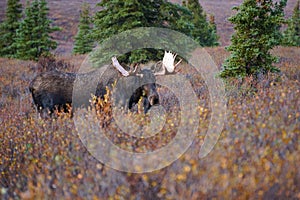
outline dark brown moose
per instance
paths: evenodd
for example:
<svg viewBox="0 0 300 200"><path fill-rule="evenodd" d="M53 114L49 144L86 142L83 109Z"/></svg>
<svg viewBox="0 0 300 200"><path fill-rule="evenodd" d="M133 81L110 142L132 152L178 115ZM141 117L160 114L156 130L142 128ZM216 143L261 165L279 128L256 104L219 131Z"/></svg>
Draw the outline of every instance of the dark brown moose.
<svg viewBox="0 0 300 200"><path fill-rule="evenodd" d="M131 109L142 97L144 110L146 112L154 105L159 103L159 98L155 81L155 75L164 75L166 68L168 72L173 72L175 67L180 63L174 64L175 56L167 51L162 62L162 68L158 73L148 69L137 70L137 66L134 70L127 71L120 65L116 57L112 57L112 63L102 75L101 81L97 80L96 85L95 96L103 98L106 93L106 87L112 85L115 81L119 79L124 82L120 82L118 92L115 96L118 102L120 102L122 106ZM73 90L75 80L83 80L88 79L91 77L97 77L97 71L92 72L93 76L89 73L84 74L68 73L52 70L54 71L45 72L38 75L32 80L29 86L29 89L32 95L34 103L40 112L48 111L51 113L57 108L67 111L67 104L72 104ZM90 94L89 91L82 87L81 91ZM142 85L139 88L135 88L136 85ZM85 98L81 103L87 102Z"/></svg>

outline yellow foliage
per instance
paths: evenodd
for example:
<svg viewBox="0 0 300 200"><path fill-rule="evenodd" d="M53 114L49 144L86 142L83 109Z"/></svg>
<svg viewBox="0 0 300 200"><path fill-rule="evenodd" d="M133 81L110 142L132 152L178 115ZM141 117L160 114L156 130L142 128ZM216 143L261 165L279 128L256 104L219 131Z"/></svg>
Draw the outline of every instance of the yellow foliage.
<svg viewBox="0 0 300 200"><path fill-rule="evenodd" d="M155 172L140 174L129 174L111 169L98 161L88 152L76 132L74 122L71 116L65 113L57 112L57 116L53 118L40 118L32 106L32 98L27 88L29 82L36 72L30 69L28 62L0 58L0 158L0 199L160 199L211 199L216 198L245 199L266 198L299 199L300 136L299 119L300 115L299 106L300 99L299 92L300 62L299 49L276 49L275 53L284 55L282 62L278 64L283 74L280 78L269 76L257 84L257 90L252 93L247 90L247 82L241 84L237 81L236 85L240 86L241 91L232 88L228 90L226 122L220 138L213 150L203 159L198 158L199 149L203 143L212 112L210 107L209 94L200 76L194 76L188 68L182 68L181 73L186 74L191 74L193 89L203 88L202 92L198 94L199 102L198 112L200 117L198 133L192 146L177 160L169 166ZM162 105L166 106L166 121L161 131L150 138L137 138L122 132L113 121L111 103L111 90L102 100L92 96L90 109L85 112L84 116L88 117L90 112L96 112L98 117L92 118L106 130L107 138L122 149L142 153L156 150L164 147L173 140L181 121L180 110L174 97L161 87L160 92ZM142 112L134 113L129 112L124 115L132 118L140 128L150 123L149 117ZM219 49L209 49L217 52L215 57L224 59L224 52ZM135 165L136 170L142 171L143 165Z"/></svg>

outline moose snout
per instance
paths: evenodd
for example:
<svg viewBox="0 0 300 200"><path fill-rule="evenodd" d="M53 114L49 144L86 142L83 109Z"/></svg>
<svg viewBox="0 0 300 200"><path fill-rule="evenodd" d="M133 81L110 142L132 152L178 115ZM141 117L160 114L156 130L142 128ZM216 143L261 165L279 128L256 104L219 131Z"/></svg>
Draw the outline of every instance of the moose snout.
<svg viewBox="0 0 300 200"><path fill-rule="evenodd" d="M150 95L149 94L148 100L151 106L158 104L159 104L159 97L158 93L154 92L156 93L154 93Z"/></svg>

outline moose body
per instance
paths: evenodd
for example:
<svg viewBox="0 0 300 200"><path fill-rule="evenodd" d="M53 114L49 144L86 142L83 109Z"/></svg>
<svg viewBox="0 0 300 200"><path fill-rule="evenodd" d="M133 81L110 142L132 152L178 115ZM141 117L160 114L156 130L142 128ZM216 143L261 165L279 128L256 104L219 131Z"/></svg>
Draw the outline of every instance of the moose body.
<svg viewBox="0 0 300 200"><path fill-rule="evenodd" d="M81 84L80 88L76 88L76 93L86 97L82 100L78 100L77 103L84 104L88 103L88 99L85 98L90 96L93 92L95 96L103 98L106 93L106 87L111 87L116 80L120 79L122 87L115 96L116 96L116 101L123 107L131 109L142 97L144 107L144 111L147 112L153 104L159 104L159 97L156 90L155 77L152 71L147 69L141 70L140 76L133 75L122 78L122 76L111 64L103 74L98 70L85 74L67 73L55 70L39 74L32 80L29 86L29 89L32 95L34 103L40 112L43 112L47 110L51 113L57 108L66 111L68 110L68 104L71 105L74 97L73 93L75 81L88 82L96 85L94 91L84 83ZM134 85L142 83L145 78L150 79L151 77L152 83L147 83L138 88L134 88ZM102 75L100 81L99 78L100 74Z"/></svg>
<svg viewBox="0 0 300 200"><path fill-rule="evenodd" d="M120 65L116 57L112 57L112 64L108 65L106 69L101 68L97 70L83 74L69 73L61 72L56 70L42 73L35 77L29 85L29 89L32 95L34 103L37 107L39 111L43 111L48 110L52 113L57 108L62 109L65 111L68 109L67 104L74 104L71 106L76 107L88 103L91 93L95 93L95 96L103 98L106 93L106 87L110 87L117 80L119 80L116 87L117 91L114 96L117 103L123 107L130 109L142 99L144 110L146 113L151 107L151 106L159 103L159 96L157 92L155 80L155 75L164 75L166 72L173 73L175 68L181 61L179 61L175 66L174 63L176 56L169 52L165 52L163 60L157 63L162 64L162 70L155 72L149 69L144 69L137 71L137 66L134 70L127 71Z"/></svg>
<svg viewBox="0 0 300 200"><path fill-rule="evenodd" d="M67 104L72 104L72 92L73 84L76 78L76 74L72 73L65 73L56 70L42 73L35 77L31 82L29 86L29 89L32 95L34 103L41 112L47 109L52 113L56 107L60 109L62 108L67 111Z"/></svg>

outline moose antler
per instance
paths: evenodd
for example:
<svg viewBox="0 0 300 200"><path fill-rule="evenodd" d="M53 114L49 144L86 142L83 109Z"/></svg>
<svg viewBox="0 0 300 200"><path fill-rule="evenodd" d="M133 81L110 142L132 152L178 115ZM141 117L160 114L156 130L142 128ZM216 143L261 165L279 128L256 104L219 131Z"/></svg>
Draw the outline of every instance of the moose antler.
<svg viewBox="0 0 300 200"><path fill-rule="evenodd" d="M130 69L129 73L132 74L136 73L139 65L139 63L137 63L137 65L136 63L134 67L130 67Z"/></svg>
<svg viewBox="0 0 300 200"><path fill-rule="evenodd" d="M170 52L165 51L165 53L162 61L159 61L155 66L155 70L157 67L157 65L162 63L162 68L159 72L155 72L154 75L165 75L166 73L166 69L169 73L173 73L175 69L182 61L182 59L179 61L174 65L174 64L177 54L174 54ZM112 64L122 75L126 77L132 74L143 77L142 76L142 74L138 74L137 72L138 64L136 65L135 66L133 70L132 67L130 71L127 71L121 66L116 57L112 57Z"/></svg>
<svg viewBox="0 0 300 200"><path fill-rule="evenodd" d="M177 62L178 63L174 65L174 64L177 54L173 54L170 52L165 51L165 53L162 61L159 61L156 65L162 62L162 70L158 72L155 73L155 75L165 75L166 71L166 69L169 73L173 73L175 68L182 62L182 58L181 60Z"/></svg>
<svg viewBox="0 0 300 200"><path fill-rule="evenodd" d="M137 71L139 64L136 64L133 68L131 67L132 68L128 71L125 70L120 64L115 56L113 57L112 58L112 64L122 75L126 77L130 75L135 74L137 76L143 77L143 74L138 74Z"/></svg>
<svg viewBox="0 0 300 200"><path fill-rule="evenodd" d="M130 75L130 72L126 71L120 64L115 56L113 57L112 58L112 64L122 75L126 77Z"/></svg>
<svg viewBox="0 0 300 200"><path fill-rule="evenodd" d="M130 72L128 73L133 74L142 78L143 78L143 74L138 73L137 68L138 70L139 63L138 63L132 68L131 68Z"/></svg>
<svg viewBox="0 0 300 200"><path fill-rule="evenodd" d="M125 70L120 64L116 57L114 57L116 56L112 57L112 64L122 75L126 77L130 75L138 73L137 72L137 71L139 64L137 64L133 67L129 67L132 68L128 71Z"/></svg>

